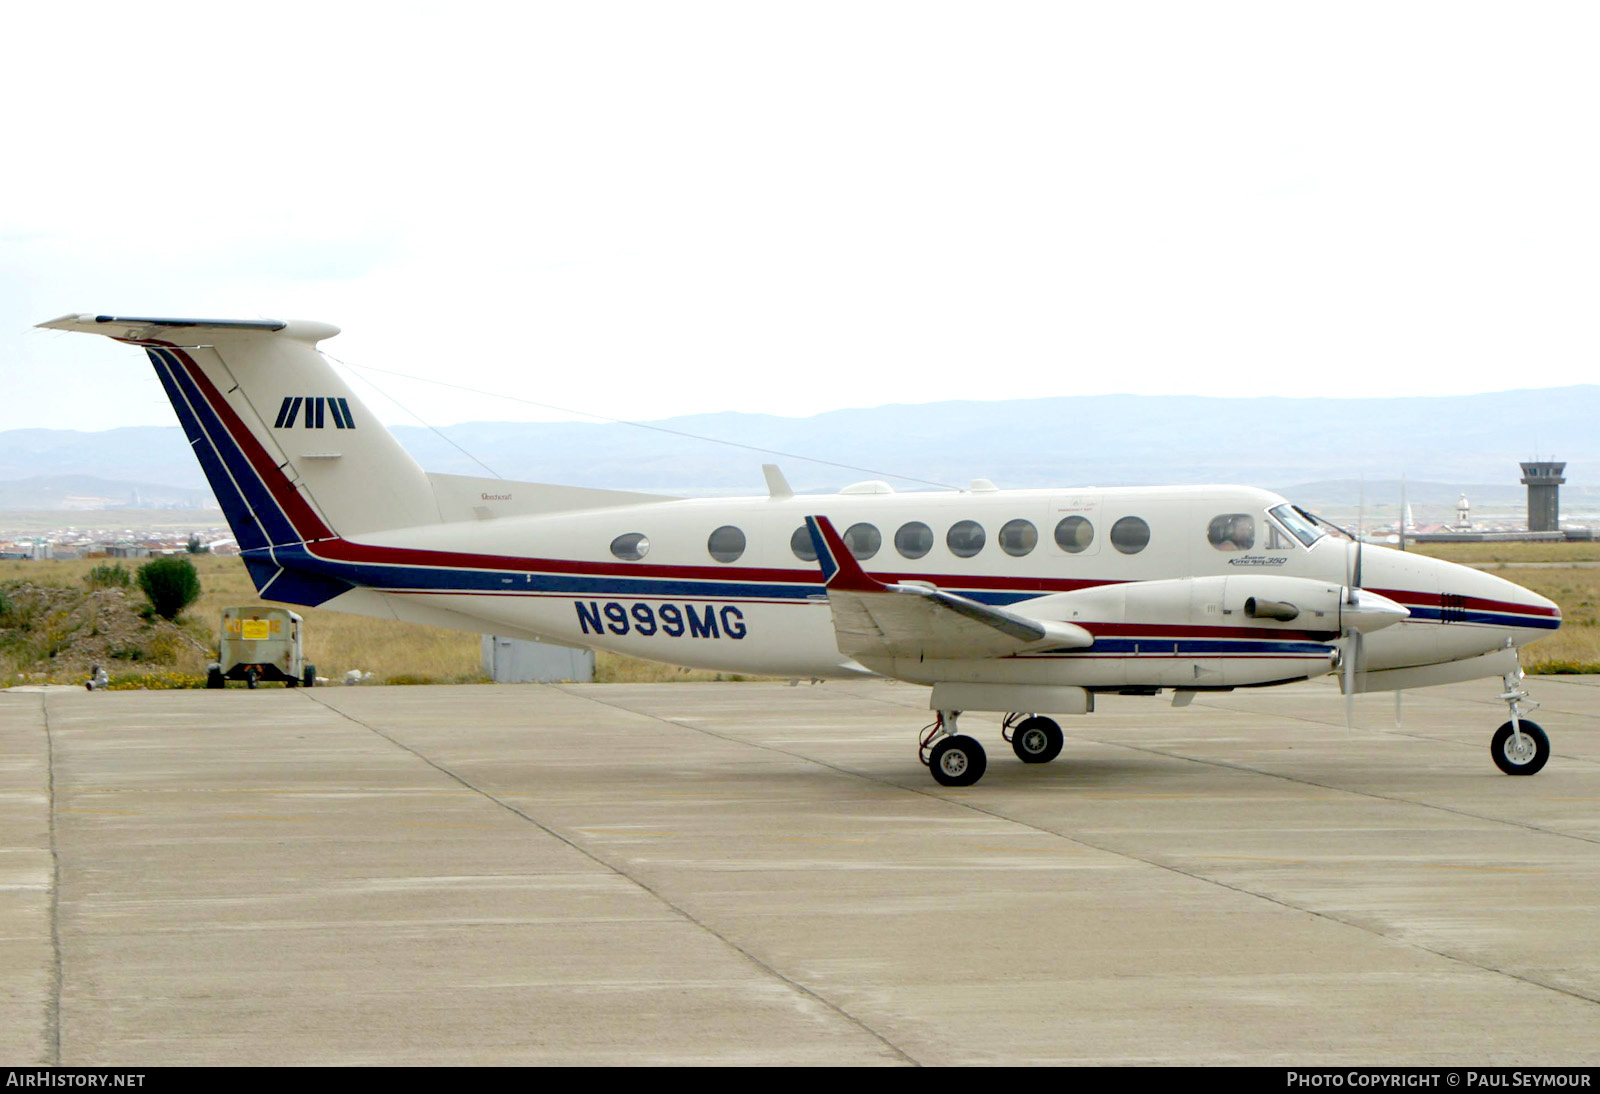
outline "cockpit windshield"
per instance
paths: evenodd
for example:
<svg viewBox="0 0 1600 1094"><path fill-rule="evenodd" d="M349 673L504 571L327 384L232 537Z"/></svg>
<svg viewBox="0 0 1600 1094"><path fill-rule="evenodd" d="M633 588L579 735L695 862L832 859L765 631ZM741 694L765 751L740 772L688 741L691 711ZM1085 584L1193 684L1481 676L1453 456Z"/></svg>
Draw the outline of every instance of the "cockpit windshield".
<svg viewBox="0 0 1600 1094"><path fill-rule="evenodd" d="M1269 513L1305 546L1309 547L1317 540L1331 533L1338 533L1338 529L1307 512L1289 504L1284 504L1271 509Z"/></svg>

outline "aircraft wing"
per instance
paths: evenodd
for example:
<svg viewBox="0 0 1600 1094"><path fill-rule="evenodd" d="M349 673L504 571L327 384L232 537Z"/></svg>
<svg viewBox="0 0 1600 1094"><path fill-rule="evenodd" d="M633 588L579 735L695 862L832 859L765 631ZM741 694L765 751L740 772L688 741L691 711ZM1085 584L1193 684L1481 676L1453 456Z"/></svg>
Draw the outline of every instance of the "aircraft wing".
<svg viewBox="0 0 1600 1094"><path fill-rule="evenodd" d="M1084 648L1093 644L1093 635L1075 624L1034 619L1020 613L987 605L922 583L883 583L864 573L827 517L813 516L806 519L823 575L839 650L849 656L950 659L977 659L1002 657L1033 648Z"/></svg>

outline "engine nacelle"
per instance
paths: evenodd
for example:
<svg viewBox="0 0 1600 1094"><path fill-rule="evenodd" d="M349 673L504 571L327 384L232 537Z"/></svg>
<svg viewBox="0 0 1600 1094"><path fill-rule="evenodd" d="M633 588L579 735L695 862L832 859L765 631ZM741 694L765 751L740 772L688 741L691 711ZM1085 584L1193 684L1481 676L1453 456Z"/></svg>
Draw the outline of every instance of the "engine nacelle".
<svg viewBox="0 0 1600 1094"><path fill-rule="evenodd" d="M1340 585L1304 578L1252 574L1247 576L1215 576L1123 583L1044 597L1013 606L1012 610L1037 618L1090 625L1094 622L1202 626L1254 626L1301 631L1335 638L1341 632L1341 614L1346 608L1346 590ZM1370 601L1372 594L1361 594Z"/></svg>

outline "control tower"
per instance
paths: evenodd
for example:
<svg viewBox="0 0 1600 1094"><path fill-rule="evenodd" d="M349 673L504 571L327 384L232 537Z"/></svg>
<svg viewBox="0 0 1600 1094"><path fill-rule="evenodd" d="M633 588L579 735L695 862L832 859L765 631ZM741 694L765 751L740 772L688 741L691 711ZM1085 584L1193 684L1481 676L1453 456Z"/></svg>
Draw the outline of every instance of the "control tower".
<svg viewBox="0 0 1600 1094"><path fill-rule="evenodd" d="M1560 531L1559 510L1559 487L1566 482L1563 476L1565 462L1536 461L1520 463L1524 473L1521 482L1528 487L1528 527L1531 532Z"/></svg>

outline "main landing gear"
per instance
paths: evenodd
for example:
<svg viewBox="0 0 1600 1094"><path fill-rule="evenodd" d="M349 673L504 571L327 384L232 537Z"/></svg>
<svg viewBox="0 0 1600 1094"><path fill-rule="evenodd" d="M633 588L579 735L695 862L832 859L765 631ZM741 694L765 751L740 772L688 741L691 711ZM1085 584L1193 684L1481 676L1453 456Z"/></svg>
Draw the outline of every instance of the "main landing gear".
<svg viewBox="0 0 1600 1094"><path fill-rule="evenodd" d="M943 786L962 787L975 784L986 771L987 757L983 746L973 737L959 733L956 726L960 711L938 711L936 721L925 728L919 741L919 757L930 769L936 781ZM1053 760L1061 753L1065 738L1058 724L1048 717L1011 713L1002 722L1002 735L1012 746L1017 757L1025 763L1040 764Z"/></svg>
<svg viewBox="0 0 1600 1094"><path fill-rule="evenodd" d="M1499 697L1508 704L1512 718L1496 731L1491 742L1491 756L1502 772L1511 775L1531 775L1541 770L1548 760L1551 750L1548 737L1538 724L1521 716L1539 708L1538 702L1524 703L1529 694L1521 688L1522 672L1519 668L1504 677L1506 689Z"/></svg>

